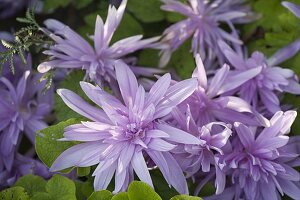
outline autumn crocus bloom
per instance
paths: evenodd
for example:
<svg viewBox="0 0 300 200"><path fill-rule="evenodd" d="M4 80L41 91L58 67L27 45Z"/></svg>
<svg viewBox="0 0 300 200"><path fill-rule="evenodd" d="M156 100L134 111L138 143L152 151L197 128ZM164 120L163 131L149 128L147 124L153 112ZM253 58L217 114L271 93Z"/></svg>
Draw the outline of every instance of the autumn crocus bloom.
<svg viewBox="0 0 300 200"><path fill-rule="evenodd" d="M180 103L179 108L184 113L187 109L187 105L189 105L193 118L198 126L203 126L211 122L219 121L227 123L232 123L237 121L252 125L256 125L261 124L267 127L268 121L263 116L257 113L247 102L240 98L226 95L227 92L241 85L251 77L255 76L260 70L260 68L251 69L239 74L240 77L245 77L245 79L233 77L229 80L228 77L230 71L229 66L225 64L221 69L217 70L214 76L209 80L208 80L204 66L199 55L196 55L196 67L192 76L198 80L198 87L192 95L181 104Z"/></svg>
<svg viewBox="0 0 300 200"><path fill-rule="evenodd" d="M153 186L151 178L144 158L144 154L148 155L160 169L167 182L175 188L179 193L188 193L187 183L180 167L173 157L169 152L172 149L179 143L190 144L197 144L201 143L198 138L171 126L163 122L161 118L169 114L172 109L193 93L197 86L197 81L193 79L184 80L174 85L170 86L170 74L166 74L157 80L149 92L145 92L144 88L138 85L136 78L128 66L119 60L115 65L116 75L123 101L120 101L100 88L94 86L85 82L81 82L81 86L86 95L104 110L91 106L74 93L65 89L58 90L58 93L69 107L80 114L91 120L80 124L71 125L65 129L64 137L62 140L80 141L81 143L70 148L61 154L56 160L51 167L51 171L58 171L72 166L85 167L99 164L92 175L95 176L94 185L95 190L106 189L111 180L115 172L115 192L123 191L127 189L128 184L133 180L133 172L136 173L139 179Z"/></svg>
<svg viewBox="0 0 300 200"><path fill-rule="evenodd" d="M186 114L182 113L179 109L173 109L172 114L175 120L178 127L183 130L198 138L201 142L201 144L181 144L176 147L172 150L173 155L180 165L188 177L192 176L195 183L199 186L201 183L194 175L202 172L206 173L206 177L215 177L216 194L222 193L225 184L225 176L221 173L219 173L220 170L218 164L218 155L223 155L223 151L222 148L226 145L228 140L232 133L230 124L226 124L222 122L212 122L203 126L198 126L193 118L189 106ZM195 192L197 196L199 192L198 189L202 187L197 187Z"/></svg>
<svg viewBox="0 0 300 200"><path fill-rule="evenodd" d="M300 94L300 86L298 82L298 79L293 71L289 69L278 67L279 64L295 55L300 50L300 40L299 40L277 51L274 55L267 59L263 53L257 51L253 53L250 58L244 58L241 48L237 48L236 51L223 42L219 41L219 45L223 50L223 52L229 62L235 69L229 76L229 80L233 77L243 80L248 79L238 87L232 90L234 92L238 94L244 100L252 105L257 109L267 110L271 114L281 110L278 94L285 92L296 94ZM241 76L242 73L249 70L261 68L259 72L254 76L249 74L245 76Z"/></svg>
<svg viewBox="0 0 300 200"><path fill-rule="evenodd" d="M52 104L52 98L51 91L48 91L44 96L42 92L44 84L37 84L39 76L32 75L30 71L26 71L20 78L15 87L6 77L0 77L0 91L1 95L0 102L0 145L1 143L0 152L1 157L5 166L9 170L12 166L14 155L14 150L21 137L19 137L22 132L24 132L30 141L34 144L35 132L48 126L43 120L45 116L50 113Z"/></svg>
<svg viewBox="0 0 300 200"><path fill-rule="evenodd" d="M48 30L44 31L54 40L55 44L49 48L49 50L44 51L45 54L50 56L51 60L41 63L38 67L38 71L42 73L46 72L52 68L82 69L86 71L86 77L100 85L107 82L112 87L116 87L116 80L114 66L115 61L131 53L149 46L153 42L159 38L153 38L142 40L142 35L138 35L123 39L110 46L110 43L114 33L120 23L126 7L127 0L123 0L118 9L113 6L109 7L107 18L104 25L103 21L100 16L97 16L94 35L92 38L94 43L94 48L84 39L82 37L67 26L56 20L50 19L45 21L45 24ZM142 68L135 68L135 70L138 74L142 74L145 70ZM153 73L157 73L155 69Z"/></svg>
<svg viewBox="0 0 300 200"><path fill-rule="evenodd" d="M200 53L205 62L209 60L210 62L216 59L219 60L219 64L224 64L224 56L218 47L217 42L219 40L241 45L242 41L234 34L229 33L222 29L220 25L222 24L226 24L231 28L233 32L236 32L233 23L244 23L253 20L253 15L250 11L249 6L246 5L244 1L228 0L213 0L209 1L203 0L188 0L186 4L175 0L161 0L164 4L161 8L167 11L176 12L186 17L187 18L174 24L169 27L164 31L161 43L166 45L164 46L162 52L162 56L160 65L163 66L168 62L173 51L177 49L187 40L192 37L192 50L194 54Z"/></svg>
<svg viewBox="0 0 300 200"><path fill-rule="evenodd" d="M263 129L262 131L248 127L240 123L234 123L237 136L232 143L232 151L223 156L225 165L224 172L230 177L226 184L226 188L222 194L207 198L208 199L222 199L226 200L241 199L247 199L251 200L262 199L260 200L278 199L285 194L294 199L299 199L300 190L299 186L300 176L299 172L292 168L300 165L298 160L299 154L296 150L293 137L289 138L287 135L293 122L294 122L297 113L294 111L289 111L285 112L279 111L270 120L271 126ZM299 145L299 138L296 145Z"/></svg>

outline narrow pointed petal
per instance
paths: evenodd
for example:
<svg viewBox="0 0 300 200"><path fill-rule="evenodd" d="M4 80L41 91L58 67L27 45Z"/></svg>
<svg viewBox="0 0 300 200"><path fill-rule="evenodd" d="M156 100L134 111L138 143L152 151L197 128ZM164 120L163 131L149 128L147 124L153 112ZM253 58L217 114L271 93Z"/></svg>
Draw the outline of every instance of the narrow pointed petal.
<svg viewBox="0 0 300 200"><path fill-rule="evenodd" d="M166 124L159 124L158 123L157 128L168 134L169 136L169 137L165 139L167 140L184 144L203 144L203 141L201 141L196 137L186 132L171 126Z"/></svg>
<svg viewBox="0 0 300 200"><path fill-rule="evenodd" d="M151 177L146 164L145 160L143 156L142 151L139 151L133 155L131 163L134 170L137 175L141 181L145 182L153 188L154 188Z"/></svg>
<svg viewBox="0 0 300 200"><path fill-rule="evenodd" d="M300 6L294 3L289 2L285 1L284 0L281 4L285 7L289 9L293 14L299 18L300 18Z"/></svg>
<svg viewBox="0 0 300 200"><path fill-rule="evenodd" d="M162 100L157 104L156 111L154 118L161 118L161 117L165 116L171 112L173 108L179 104L187 98L196 90L197 86L197 80L193 78L192 79L188 79L177 83L169 88L166 93Z"/></svg>
<svg viewBox="0 0 300 200"><path fill-rule="evenodd" d="M135 76L128 66L122 61L117 61L115 65L116 75L117 79L120 89L123 99L126 105L128 106L133 104L135 95L137 91L138 87L138 85L137 80Z"/></svg>
<svg viewBox="0 0 300 200"><path fill-rule="evenodd" d="M98 163L99 163L99 157L100 153L104 150L105 145L102 144L102 142L87 142L89 143L84 143L76 145L70 148L65 151L55 160L50 169L50 171L58 171L74 166L81 167L85 167L94 165ZM87 160L91 160L83 165L82 163L86 161Z"/></svg>
<svg viewBox="0 0 300 200"><path fill-rule="evenodd" d="M254 136L255 136L250 129L246 126L238 122L235 122L234 124L235 128L240 140L244 146L244 147L248 148L252 148L251 147L254 142Z"/></svg>
<svg viewBox="0 0 300 200"><path fill-rule="evenodd" d="M235 89L251 79L255 77L261 72L262 68L262 67L258 66L260 67L252 68L252 69L241 72L235 75L228 76L224 84L222 85L217 93L217 95L219 95L232 90Z"/></svg>
<svg viewBox="0 0 300 200"><path fill-rule="evenodd" d="M107 188L108 186L111 181L111 180L116 169L116 165L110 165L112 166L102 171L98 172L95 176L94 183L94 187L95 191L102 190L108 189Z"/></svg>
<svg viewBox="0 0 300 200"><path fill-rule="evenodd" d="M94 121L100 121L106 116L104 112L103 111L92 106L87 103L79 96L73 92L69 90L65 89L58 89L57 92L61 97L63 101L64 101L66 105L76 112Z"/></svg>
<svg viewBox="0 0 300 200"><path fill-rule="evenodd" d="M153 139L149 142L148 147L149 148L153 150L160 151L169 151L175 148L177 146L172 144L168 142L167 142L162 139L158 138L155 138Z"/></svg>
<svg viewBox="0 0 300 200"><path fill-rule="evenodd" d="M104 31L103 22L102 18L98 15L97 14L96 20L94 36L94 46L96 51L98 55L102 52L101 51L104 47L103 43Z"/></svg>
<svg viewBox="0 0 300 200"><path fill-rule="evenodd" d="M165 153L160 152L147 150L148 154L161 171L167 182L175 188L179 193L184 194L188 194L188 189L185 177L184 176L180 167L176 161L169 152L163 152Z"/></svg>
<svg viewBox="0 0 300 200"><path fill-rule="evenodd" d="M197 78L200 86L204 89L207 89L207 81L206 72L201 58L199 54L197 54L195 58L196 64L196 68L194 72L193 73L192 77Z"/></svg>
<svg viewBox="0 0 300 200"><path fill-rule="evenodd" d="M300 48L300 40L297 40L289 45L277 51L272 57L267 60L267 63L271 66L275 66L283 62L288 59L293 57L293 56L299 52ZM299 11L299 15L300 17L300 13ZM300 12L300 9L299 10Z"/></svg>
<svg viewBox="0 0 300 200"><path fill-rule="evenodd" d="M155 106L162 98L164 96L170 85L171 79L171 75L168 73L159 78L151 88L148 94L148 96L146 100L146 105L150 105L151 103Z"/></svg>

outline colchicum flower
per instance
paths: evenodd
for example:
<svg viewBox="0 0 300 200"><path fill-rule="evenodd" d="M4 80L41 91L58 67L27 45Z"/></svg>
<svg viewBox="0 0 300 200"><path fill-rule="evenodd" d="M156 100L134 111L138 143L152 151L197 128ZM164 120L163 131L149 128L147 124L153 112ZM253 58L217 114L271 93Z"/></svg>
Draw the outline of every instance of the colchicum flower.
<svg viewBox="0 0 300 200"><path fill-rule="evenodd" d="M220 121L228 123L233 123L237 121L245 123L249 125L257 125L259 124L267 126L267 120L259 114L246 102L242 99L234 96L225 96L226 92L235 88L247 81L251 77L257 75L257 69L251 69L239 74L242 77L247 77L244 79L236 79L233 77L229 82L228 77L230 71L229 66L225 64L222 68L217 71L213 77L209 80L207 78L204 66L199 55L196 55L196 68L192 76L198 79L198 88L189 98L179 105L179 108L184 112L188 109L187 104L190 108L192 117L195 121L197 126L203 126L211 122Z"/></svg>
<svg viewBox="0 0 300 200"><path fill-rule="evenodd" d="M228 180L227 186L222 194L207 198L208 199L222 199L226 200L241 199L254 200L259 199L261 200L278 199L285 194L294 199L299 199L300 189L299 185L300 175L298 171L292 168L299 166L299 161L295 162L300 153L295 151L295 145L299 146L299 137L296 145L293 138L289 138L287 135L293 122L294 122L297 113L293 111L284 112L280 111L275 113L271 120L271 126L263 129L264 130L250 128L238 122L234 124L237 136L232 142L232 151L224 156L223 161L225 165L224 170L227 176L232 176Z"/></svg>
<svg viewBox="0 0 300 200"><path fill-rule="evenodd" d="M72 166L85 167L99 164L92 175L95 176L94 185L95 190L106 189L112 178L115 172L115 193L126 190L128 185L133 179L134 171L140 179L153 187L152 181L144 158L145 154L149 156L161 171L169 185L172 185L179 193L188 193L187 183L180 167L169 151L173 149L178 143L189 144L200 144L201 142L196 137L163 122L162 118L170 113L172 109L193 93L197 86L197 81L194 79L185 80L170 86L171 79L170 74L166 74L157 80L149 92L145 92L143 87L139 86L136 78L133 73L127 65L121 61L117 61L115 66L117 79L123 100L123 103L100 88L85 82L81 82L81 86L86 95L103 110L91 106L74 93L65 89L58 90L58 93L69 107L92 121L80 123L66 127L63 140L78 141L83 142L68 149L60 155L52 165L50 171L58 171Z"/></svg>
<svg viewBox="0 0 300 200"><path fill-rule="evenodd" d="M263 53L257 51L253 53L250 58L244 58L241 48L237 48L236 52L226 44L223 42L219 41L219 45L223 50L223 52L227 59L235 69L229 77L233 76L237 79L243 80L248 79L246 81L234 90L240 97L252 105L257 109L266 109L270 113L274 113L281 110L279 99L277 95L284 92L295 94L300 94L300 87L297 77L293 71L289 69L278 67L279 64L295 55L300 50L300 40L299 40L277 51L273 56L268 59L265 57ZM245 76L241 76L242 73L251 69L258 69L259 66L260 70L255 76L250 74Z"/></svg>
<svg viewBox="0 0 300 200"><path fill-rule="evenodd" d="M36 160L31 158L17 153L13 162L12 168L10 170L6 169L2 159L0 159L0 189L10 186L12 186L18 179L19 178L27 174L33 174L44 177L45 178L49 178L51 175L48 170L46 166L39 161Z"/></svg>
<svg viewBox="0 0 300 200"><path fill-rule="evenodd" d="M48 126L43 120L46 115L50 113L52 102L52 95L51 90L46 93L46 95L42 94L43 84L36 84L40 76L33 76L30 71L26 71L19 80L17 85L12 84L6 77L0 77L0 91L1 95L0 102L0 151L1 158L5 166L8 170L11 169L13 162L15 149L20 139L20 134L24 132L30 141L34 144L35 132Z"/></svg>
<svg viewBox="0 0 300 200"><path fill-rule="evenodd" d="M133 36L119 41L110 46L109 45L114 33L118 26L121 20L125 10L127 0L123 0L118 9L113 6L109 7L107 18L105 24L103 22L100 16L97 16L94 35L93 37L94 44L94 48L85 40L79 35L67 26L56 20L52 19L46 20L45 24L48 30L44 30L47 32L51 31L52 32L47 34L55 41L55 45L51 46L49 50L44 51L45 54L51 56L51 60L46 62L41 63L38 67L38 71L42 73L46 72L52 68L60 68L77 69L77 68L86 70L86 76L99 85L103 83L109 83L112 88L115 84L115 73L114 64L116 60L120 59L129 54L138 50L145 48L158 39L159 38L153 38L142 40L142 35ZM139 67L134 69L139 73ZM141 73L144 71L141 68Z"/></svg>
<svg viewBox="0 0 300 200"><path fill-rule="evenodd" d="M177 123L177 127L189 133L198 138L203 143L199 144L181 144L171 150L175 158L186 173L188 177L196 175L194 174L205 172L207 177L211 177L215 175L216 179L215 178L216 193L218 194L223 191L225 183L225 177L223 173L219 173L220 170L218 164L218 155L223 155L223 151L222 148L226 145L228 140L232 133L230 124L226 124L222 122L213 122L201 127L197 126L195 120L194 120L189 107L188 106L188 111L185 116L179 109L173 109L172 114ZM192 177L196 184L201 185L201 181L198 181L196 177ZM200 191L195 191L196 195Z"/></svg>
<svg viewBox="0 0 300 200"><path fill-rule="evenodd" d="M167 11L176 12L187 17L187 18L172 25L164 31L161 43L166 45L166 47L162 47L162 54L160 66L166 65L170 58L172 52L174 52L184 42L192 36L192 50L195 56L199 52L206 64L211 63L216 59L218 59L221 66L224 62L224 57L220 48L218 48L217 41L220 40L241 45L242 41L237 36L237 34L232 34L227 32L221 28L221 24L226 24L234 33L236 31L232 23L244 23L254 20L253 15L250 11L250 6L245 5L245 1L235 0L213 0L209 1L203 0L188 0L186 4L180 2L175 0L161 0L165 3L161 8Z"/></svg>

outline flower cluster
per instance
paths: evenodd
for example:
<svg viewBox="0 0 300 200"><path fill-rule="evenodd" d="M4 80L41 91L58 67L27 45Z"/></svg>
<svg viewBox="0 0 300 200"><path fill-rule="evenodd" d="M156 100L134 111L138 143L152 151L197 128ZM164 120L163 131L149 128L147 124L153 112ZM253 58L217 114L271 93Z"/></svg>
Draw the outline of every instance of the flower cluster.
<svg viewBox="0 0 300 200"><path fill-rule="evenodd" d="M186 4L175 0L161 0L164 4L161 8L167 11L176 12L186 17L187 18L174 24L167 28L164 32L162 42L164 44L162 48L162 54L160 66L166 65L169 60L172 53L174 51L187 40L192 36L192 51L195 55L200 53L208 68L213 67L216 58L222 66L224 62L224 56L221 48L218 48L217 42L220 40L231 44L240 45L243 43L239 38L233 24L238 23L246 23L255 19L255 15L251 11L248 5L243 1L232 0L228 1L224 0L214 0L210 1L200 0L188 0ZM221 24L226 24L231 29L232 33L228 33L221 28Z"/></svg>
<svg viewBox="0 0 300 200"><path fill-rule="evenodd" d="M70 28L57 20L49 19L44 22L46 27L40 29L54 42L43 52L49 59L38 65L37 72L46 73L50 70L65 69L61 79L70 72L83 69L86 78L78 83L86 98L77 91L63 88L55 84L43 95L44 82L37 84L42 75L35 72L31 67L31 58L29 54L25 66L17 56L13 60L16 72L13 76L5 65L0 80L0 188L12 185L21 176L28 173L38 174L47 178L50 174L73 167L94 167L92 172L94 191L107 189L114 178L114 193L125 191L136 176L142 181L154 188L154 182L150 172L159 169L167 184L181 194L189 194L188 182L195 185L194 195L199 195L206 184L213 183L215 187L214 194L205 199L235 199L258 200L280 199L284 194L294 199L299 199L300 189L300 174L295 168L300 166L300 136L288 136L298 113L290 106L282 106L281 97L287 93L300 95L300 86L297 75L293 70L281 67L285 61L300 52L300 39L280 49L269 58L257 50L248 56L234 24L251 22L258 16L251 11L246 1L232 0L188 0L184 1L162 0L162 10L176 12L187 17L167 28L160 37L144 39L139 35L120 40L111 45L112 38L121 21L126 10L127 0L121 0L118 7L109 6L105 23L99 15L96 19L94 35L90 37L94 44L93 46ZM57 140L52 138L58 145L64 142L73 143L51 162L50 171L40 162L33 158L35 152L30 149L24 154L18 151L24 135L33 145L37 131L47 128L49 123L46 119L52 111L53 101L53 92L55 88L65 105L80 115L82 120L74 124L64 127L63 137ZM138 67L132 61L132 53L148 48L161 50L160 66L165 66L169 60L172 53L192 36L192 51L195 61L194 70L190 78L179 80L159 69ZM281 3L300 19L300 6L287 2ZM140 81L139 76L148 78Z"/></svg>
<svg viewBox="0 0 300 200"><path fill-rule="evenodd" d="M43 119L52 111L53 97L53 89L48 91L45 95L42 94L43 84L37 84L39 79L41 76L38 74L34 74L31 70L31 58L28 54L26 66L24 65L19 57L14 57L14 64L16 68L16 73L12 74L9 70L8 66L4 68L2 76L0 78L0 90L1 94L0 103L0 109L1 113L0 118L0 175L1 179L0 184L0 188L11 185L17 180L17 178L25 174L34 173L45 176L49 176L49 171L47 175L47 168L39 162L33 159L34 153L33 149L28 149L27 156L21 155L18 151L23 135L34 145L35 133L39 130L46 128L48 126Z"/></svg>

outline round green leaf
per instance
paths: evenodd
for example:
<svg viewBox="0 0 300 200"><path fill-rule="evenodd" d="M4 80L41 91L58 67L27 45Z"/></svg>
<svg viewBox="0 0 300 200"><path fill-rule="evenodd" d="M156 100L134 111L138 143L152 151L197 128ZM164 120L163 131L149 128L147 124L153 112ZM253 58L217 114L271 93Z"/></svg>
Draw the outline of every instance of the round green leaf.
<svg viewBox="0 0 300 200"><path fill-rule="evenodd" d="M63 176L59 175L54 175L48 182L46 185L46 191L51 195L52 199L63 200L76 200L76 195L75 193L76 191L74 182Z"/></svg>
<svg viewBox="0 0 300 200"><path fill-rule="evenodd" d="M195 197L186 195L177 195L173 197L169 200L201 200L203 199L199 197Z"/></svg>
<svg viewBox="0 0 300 200"><path fill-rule="evenodd" d="M30 199L28 194L26 193L24 188L19 186L17 186L15 187L9 188L0 192L0 199L3 200L28 200Z"/></svg>
<svg viewBox="0 0 300 200"><path fill-rule="evenodd" d="M30 197L34 196L35 193L40 192L46 192L45 185L46 187L46 181L42 178L38 176L32 175L27 175L18 179L18 180L15 184L15 186L19 186L24 188Z"/></svg>
<svg viewBox="0 0 300 200"><path fill-rule="evenodd" d="M56 140L63 137L64 129L66 127L73 124L79 123L80 121L76 119L71 119L64 122L60 122L60 123L49 127L40 131L36 134L35 146L37 154L43 163L44 162L49 168L52 164L61 153L72 146L78 143L74 142L72 142L58 141Z"/></svg>
<svg viewBox="0 0 300 200"><path fill-rule="evenodd" d="M119 193L114 196L113 196L111 200L129 200L128 193L126 192L121 192Z"/></svg>
<svg viewBox="0 0 300 200"><path fill-rule="evenodd" d="M134 181L129 185L128 190L128 194L129 200L142 200L140 199L147 200L162 200L160 196L147 184L143 182L139 181Z"/></svg>
<svg viewBox="0 0 300 200"><path fill-rule="evenodd" d="M111 199L113 196L111 192L107 190L103 190L101 191L97 191L92 193L92 195L87 199L90 200L111 200Z"/></svg>
<svg viewBox="0 0 300 200"><path fill-rule="evenodd" d="M35 193L33 197L32 196L31 200L53 200L50 194L42 192L39 192Z"/></svg>

